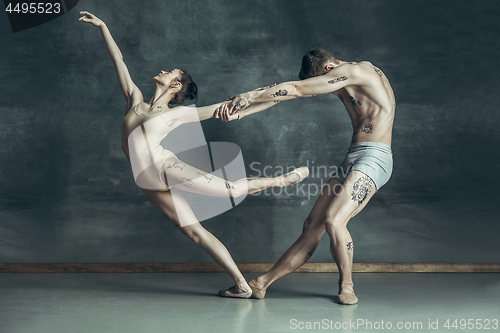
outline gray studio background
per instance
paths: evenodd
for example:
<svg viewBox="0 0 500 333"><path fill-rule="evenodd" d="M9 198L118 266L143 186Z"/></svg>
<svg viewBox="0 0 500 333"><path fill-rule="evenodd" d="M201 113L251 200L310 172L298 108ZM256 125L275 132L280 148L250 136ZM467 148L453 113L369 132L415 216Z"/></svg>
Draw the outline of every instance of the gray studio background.
<svg viewBox="0 0 500 333"><path fill-rule="evenodd" d="M5 14L0 14L0 263L80 262L212 262L211 258L160 214L133 182L132 172L120 146L120 130L125 104L99 29L77 22L79 10L87 10L105 20L121 50L134 80L149 101L154 88L150 80L162 69L181 68L191 73L199 88L198 106L224 101L228 96L277 82L297 79L302 55L312 48L325 48L344 61L370 60L384 71L394 87L397 103L393 141L394 173L390 181L349 225L355 244L355 262L498 262L500 252L499 231L499 100L500 8L496 1L249 1L81 0L74 10L53 21L13 35ZM248 175L254 176L267 165L272 173L285 166L332 166L341 163L350 142L350 121L337 98L333 94L281 103L268 111L227 124L213 119L202 122L207 141L229 141L241 146ZM318 196L299 193L292 194L248 196L237 208L202 223L226 245L236 262L275 262L300 234L303 222ZM310 262L332 262L327 235ZM325 176L316 172L303 184L314 192Z"/></svg>

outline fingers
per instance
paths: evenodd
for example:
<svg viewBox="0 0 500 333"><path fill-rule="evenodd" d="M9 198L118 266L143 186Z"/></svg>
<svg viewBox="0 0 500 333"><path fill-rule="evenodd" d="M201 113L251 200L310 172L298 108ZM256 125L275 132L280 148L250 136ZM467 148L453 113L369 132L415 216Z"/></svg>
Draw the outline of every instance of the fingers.
<svg viewBox="0 0 500 333"><path fill-rule="evenodd" d="M217 119L218 118L220 118L220 106L217 108L216 108L213 114L213 117Z"/></svg>
<svg viewBox="0 0 500 333"><path fill-rule="evenodd" d="M238 108L234 107L232 107L229 111L228 109L228 114L231 115L232 115L239 111Z"/></svg>
<svg viewBox="0 0 500 333"><path fill-rule="evenodd" d="M92 14L89 12L85 11L81 11L78 13L89 17L89 18L93 18L96 16Z"/></svg>
<svg viewBox="0 0 500 333"><path fill-rule="evenodd" d="M97 18L96 16L86 11L80 11L79 13L85 16L80 17L78 21L88 22L92 22L92 20Z"/></svg>
<svg viewBox="0 0 500 333"><path fill-rule="evenodd" d="M238 112L242 109L241 106L241 102L239 103L234 101L235 97L231 97L232 102L230 103L223 104L216 108L213 114L213 118L218 118L225 122L233 120L238 118ZM244 99L245 103L246 105L246 99L245 101Z"/></svg>
<svg viewBox="0 0 500 333"><path fill-rule="evenodd" d="M240 111L241 107L239 104L239 103L233 101L233 103L231 103L230 108L228 110L229 115L233 115Z"/></svg>
<svg viewBox="0 0 500 333"><path fill-rule="evenodd" d="M228 105L225 105L224 113L225 119L225 121L229 121L234 120L234 117L231 117L229 112L229 108Z"/></svg>
<svg viewBox="0 0 500 333"><path fill-rule="evenodd" d="M235 103L233 103L232 107L229 114L232 115L236 114L237 113L242 110L241 106L239 104Z"/></svg>
<svg viewBox="0 0 500 333"><path fill-rule="evenodd" d="M225 122L229 121L228 112L227 104L225 104L224 106L223 104L221 119Z"/></svg>
<svg viewBox="0 0 500 333"><path fill-rule="evenodd" d="M226 111L228 115L231 115L234 107L234 102L227 105L229 106L226 107Z"/></svg>
<svg viewBox="0 0 500 333"><path fill-rule="evenodd" d="M217 108L217 118L221 119L221 121L224 121L224 109L225 105L222 105Z"/></svg>
<svg viewBox="0 0 500 333"><path fill-rule="evenodd" d="M214 112L213 117L217 119L221 119L221 121L226 121L225 118L226 120L225 110L227 109L227 105L223 104L224 105L220 105Z"/></svg>
<svg viewBox="0 0 500 333"><path fill-rule="evenodd" d="M230 120L238 120L240 117L239 112L236 112L234 115L230 116Z"/></svg>
<svg viewBox="0 0 500 333"><path fill-rule="evenodd" d="M220 121L226 122L238 119L240 117L237 110L234 114L230 114L230 104L223 104L218 107L214 112L214 118L218 118L222 120Z"/></svg>

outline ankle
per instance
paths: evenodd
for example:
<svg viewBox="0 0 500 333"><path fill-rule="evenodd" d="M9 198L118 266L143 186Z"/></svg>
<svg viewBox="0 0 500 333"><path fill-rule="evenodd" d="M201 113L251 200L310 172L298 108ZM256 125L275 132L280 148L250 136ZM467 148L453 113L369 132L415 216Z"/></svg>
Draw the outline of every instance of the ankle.
<svg viewBox="0 0 500 333"><path fill-rule="evenodd" d="M265 290L269 287L270 283L269 284L263 276L259 276L259 277L254 279L254 282L259 289Z"/></svg>
<svg viewBox="0 0 500 333"><path fill-rule="evenodd" d="M353 281L351 280L347 280L343 281L339 281L338 286L339 286L339 290L343 288L343 287L347 287L353 289L354 285Z"/></svg>
<svg viewBox="0 0 500 333"><path fill-rule="evenodd" d="M354 283L351 281L348 281L344 282L339 282L339 286L345 285L348 286L354 286Z"/></svg>
<svg viewBox="0 0 500 333"><path fill-rule="evenodd" d="M243 277L233 280L235 281L235 286L240 289L245 291L250 290L250 287L247 282L245 278Z"/></svg>
<svg viewBox="0 0 500 333"><path fill-rule="evenodd" d="M354 293L354 283L351 281L353 280L347 280L344 282L339 281L339 294Z"/></svg>

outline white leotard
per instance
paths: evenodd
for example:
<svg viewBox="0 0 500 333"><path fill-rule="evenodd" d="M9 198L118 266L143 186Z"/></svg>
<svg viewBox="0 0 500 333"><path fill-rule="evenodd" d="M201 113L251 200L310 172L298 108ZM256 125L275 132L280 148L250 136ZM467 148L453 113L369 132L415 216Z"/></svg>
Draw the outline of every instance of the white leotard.
<svg viewBox="0 0 500 333"><path fill-rule="evenodd" d="M165 112L165 108L156 114L148 115L141 115L137 113L137 104L134 108L135 114L139 117L152 117L131 131L128 140L128 144L130 160L135 181L139 187L148 189L163 190L168 189L162 170L164 163L170 158L177 157L174 153L162 147L161 143L170 132L182 124L199 120L196 110L188 107L178 108Z"/></svg>

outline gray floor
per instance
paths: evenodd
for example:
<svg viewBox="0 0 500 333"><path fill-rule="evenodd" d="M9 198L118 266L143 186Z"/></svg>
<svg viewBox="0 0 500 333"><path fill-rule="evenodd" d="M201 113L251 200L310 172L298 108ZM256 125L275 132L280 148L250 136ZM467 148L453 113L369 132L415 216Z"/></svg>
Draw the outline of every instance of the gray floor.
<svg viewBox="0 0 500 333"><path fill-rule="evenodd" d="M115 332L119 333L136 332L279 332L316 331L367 332L387 330L389 324L395 331L398 323L414 328L403 331L428 332L451 332L456 331L483 332L485 329L460 329L460 321L457 328L444 328L446 320L472 319L484 324L493 319L500 320L500 274L432 274L428 273L412 274L381 273L369 274L355 274L356 291L360 301L359 305L345 306L337 304L335 281L337 274L319 273L295 273L275 283L264 300L247 300L220 298L215 295L218 289L232 285L230 279L222 273L96 274L0 274L0 333ZM350 323L360 324L346 329L336 329L334 325L350 325ZM500 330L492 321L489 326L491 333ZM438 329L429 330L429 322L438 322ZM247 278L253 278L258 274L245 274Z"/></svg>

